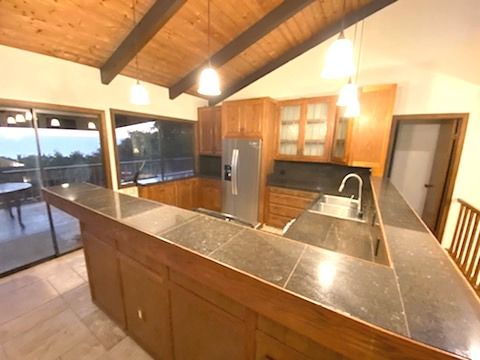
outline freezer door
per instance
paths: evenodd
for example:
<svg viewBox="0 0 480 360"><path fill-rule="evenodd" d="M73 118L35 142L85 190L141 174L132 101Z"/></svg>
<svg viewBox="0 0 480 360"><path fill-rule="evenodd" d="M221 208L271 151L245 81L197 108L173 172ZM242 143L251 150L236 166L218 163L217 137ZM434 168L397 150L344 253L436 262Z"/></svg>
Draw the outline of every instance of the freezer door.
<svg viewBox="0 0 480 360"><path fill-rule="evenodd" d="M229 185L226 186L224 200L224 206L223 211L233 215L253 225L258 224L258 200L260 181L260 159L262 143L261 140L257 140L235 139L234 141L227 144L232 170L232 179ZM223 182L228 184L228 181ZM228 147L233 144L231 148Z"/></svg>

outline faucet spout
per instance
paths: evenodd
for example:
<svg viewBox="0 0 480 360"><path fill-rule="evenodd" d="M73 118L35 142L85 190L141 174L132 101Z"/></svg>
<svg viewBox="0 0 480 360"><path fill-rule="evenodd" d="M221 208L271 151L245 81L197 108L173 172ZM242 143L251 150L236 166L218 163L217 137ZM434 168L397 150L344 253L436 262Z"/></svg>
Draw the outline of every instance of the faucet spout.
<svg viewBox="0 0 480 360"><path fill-rule="evenodd" d="M338 189L339 192L343 192L346 183L350 178L354 178L357 179L359 184L358 189L358 213L361 214L362 210L362 197L363 181L361 177L358 174L354 173L350 173L345 176L342 181Z"/></svg>

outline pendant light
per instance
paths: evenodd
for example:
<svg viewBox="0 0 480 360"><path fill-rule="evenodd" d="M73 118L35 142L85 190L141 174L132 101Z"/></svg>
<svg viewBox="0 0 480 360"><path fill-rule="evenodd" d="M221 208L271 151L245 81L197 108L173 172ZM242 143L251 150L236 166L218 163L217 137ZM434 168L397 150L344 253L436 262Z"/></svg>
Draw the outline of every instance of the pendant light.
<svg viewBox="0 0 480 360"><path fill-rule="evenodd" d="M343 14L340 34L338 38L332 43L327 51L324 68L322 72L322 78L332 79L347 78L355 73L355 68L353 56L353 45L351 41L345 37L344 30L344 21L346 13L346 0L343 1Z"/></svg>
<svg viewBox="0 0 480 360"><path fill-rule="evenodd" d="M212 67L210 59L210 0L207 0L207 53L209 58L207 67L203 69L200 75L199 82L198 93L202 95L211 96L217 96L221 94L219 77L217 71Z"/></svg>
<svg viewBox="0 0 480 360"><path fill-rule="evenodd" d="M134 39L135 55L136 78L136 83L131 86L130 93L130 103L137 105L146 105L150 104L150 98L147 89L140 83L139 78L138 52L138 44L136 34ZM136 26L136 0L132 0L132 7L133 16L134 30Z"/></svg>
<svg viewBox="0 0 480 360"><path fill-rule="evenodd" d="M26 121L24 114L20 113L18 114L16 114L15 117L16 123L25 123Z"/></svg>
<svg viewBox="0 0 480 360"><path fill-rule="evenodd" d="M50 126L53 127L59 127L61 126L60 121L56 118L52 118L50 122Z"/></svg>
<svg viewBox="0 0 480 360"><path fill-rule="evenodd" d="M14 117L12 116L8 116L7 119L7 124L10 125L16 125L16 121Z"/></svg>

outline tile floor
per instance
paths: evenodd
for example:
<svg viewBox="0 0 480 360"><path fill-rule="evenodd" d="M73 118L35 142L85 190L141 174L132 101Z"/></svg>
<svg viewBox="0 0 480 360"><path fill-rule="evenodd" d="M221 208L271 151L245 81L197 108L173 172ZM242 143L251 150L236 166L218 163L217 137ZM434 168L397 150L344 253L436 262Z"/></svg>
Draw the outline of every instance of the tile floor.
<svg viewBox="0 0 480 360"><path fill-rule="evenodd" d="M143 350L91 302L83 253L81 250L0 279L0 360L41 360L98 359L102 360L125 359L137 360L152 359Z"/></svg>

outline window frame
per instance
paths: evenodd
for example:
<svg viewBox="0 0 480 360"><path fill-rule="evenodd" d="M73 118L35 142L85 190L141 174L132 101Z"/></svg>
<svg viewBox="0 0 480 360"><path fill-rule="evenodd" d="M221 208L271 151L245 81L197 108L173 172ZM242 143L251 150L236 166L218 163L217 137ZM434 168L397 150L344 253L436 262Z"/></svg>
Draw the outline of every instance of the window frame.
<svg viewBox="0 0 480 360"><path fill-rule="evenodd" d="M116 129L116 121L115 116L120 115L144 117L148 117L154 121L165 121L177 123L188 124L193 126L193 141L194 173L193 177L197 176L198 172L198 138L197 136L198 122L194 120L189 120L171 117L160 115L156 115L147 113L135 112L125 110L110 108L110 118L112 127L111 129L114 152L113 150L117 179L117 183L118 189L123 189L138 186L135 183L121 184L121 176L120 172L121 170L117 144ZM174 179L172 180L151 182L148 185L171 182L172 181L177 181L180 179ZM190 177L182 178L185 179Z"/></svg>
<svg viewBox="0 0 480 360"><path fill-rule="evenodd" d="M33 111L38 110L65 112L77 113L94 116L98 117L99 127L98 129L100 138L100 144L102 155L102 160L105 174L105 187L109 189L113 189L112 169L111 171L110 152L107 137L106 120L105 111L101 110L81 107L63 105L47 103L18 100L0 98L0 106L5 107L16 107L33 109Z"/></svg>

